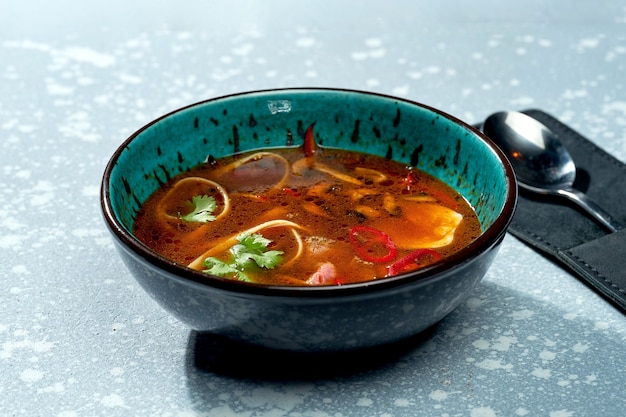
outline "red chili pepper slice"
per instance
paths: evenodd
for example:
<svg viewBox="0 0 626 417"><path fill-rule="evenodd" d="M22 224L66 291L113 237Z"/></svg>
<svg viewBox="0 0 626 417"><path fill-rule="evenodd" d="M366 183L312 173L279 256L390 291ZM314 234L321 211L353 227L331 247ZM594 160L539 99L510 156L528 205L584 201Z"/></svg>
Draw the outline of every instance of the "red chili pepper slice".
<svg viewBox="0 0 626 417"><path fill-rule="evenodd" d="M417 183L418 182L413 173L414 172L408 171L407 174L403 179L404 182L409 184L412 185Z"/></svg>
<svg viewBox="0 0 626 417"><path fill-rule="evenodd" d="M354 226L349 233L350 240L357 255L364 260L376 263L382 263L392 261L397 255L397 249L394 243L386 233L374 228L366 226Z"/></svg>
<svg viewBox="0 0 626 417"><path fill-rule="evenodd" d="M437 252L431 249L417 249L387 267L389 277L401 273L413 270L435 262L441 259L441 255ZM423 264L419 262L424 260L428 261Z"/></svg>
<svg viewBox="0 0 626 417"><path fill-rule="evenodd" d="M316 153L317 147L315 140L313 128L314 127L314 123L307 128L305 134L304 143L303 147L305 156L308 157L312 156Z"/></svg>
<svg viewBox="0 0 626 417"><path fill-rule="evenodd" d="M282 191L286 194L290 195L294 197L300 197L301 195L296 189L284 188L282 188Z"/></svg>

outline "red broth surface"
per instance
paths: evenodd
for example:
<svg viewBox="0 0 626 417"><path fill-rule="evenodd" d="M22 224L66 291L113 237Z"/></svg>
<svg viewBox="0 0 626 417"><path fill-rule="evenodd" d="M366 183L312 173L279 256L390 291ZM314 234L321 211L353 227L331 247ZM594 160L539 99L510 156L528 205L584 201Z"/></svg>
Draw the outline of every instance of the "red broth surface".
<svg viewBox="0 0 626 417"><path fill-rule="evenodd" d="M191 268L233 279L271 285L334 285L378 279L419 268L444 259L468 244L482 232L476 213L465 199L450 187L426 173L385 158L345 150L317 149L314 155L305 156L301 148L282 148L264 152L252 152L210 161L174 178L147 200L136 217L133 234L149 247L168 258Z"/></svg>

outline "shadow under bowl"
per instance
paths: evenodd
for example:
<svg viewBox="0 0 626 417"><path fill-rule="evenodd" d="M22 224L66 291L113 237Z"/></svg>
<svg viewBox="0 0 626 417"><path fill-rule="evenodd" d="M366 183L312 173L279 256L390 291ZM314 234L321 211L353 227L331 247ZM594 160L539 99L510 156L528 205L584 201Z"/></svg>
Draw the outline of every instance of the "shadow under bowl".
<svg viewBox="0 0 626 417"><path fill-rule="evenodd" d="M441 111L419 103L380 94L340 89L298 88L249 92L212 99L179 109L153 121L135 133L117 149L106 168L102 182L101 203L104 218L123 260L141 286L165 309L192 329L267 348L305 352L342 351L377 346L408 338L433 326L458 306L484 276L495 256L513 215L517 196L514 174L506 158L486 136L465 123ZM209 155L215 158L255 149L301 145L306 127L314 122L319 145L370 153L399 161L423 170L452 186L473 206L483 227L483 233L470 244L442 262L420 270L378 280L338 286L290 287L255 285L207 275L175 263L154 252L132 235L133 221L142 203L169 179L205 161Z"/></svg>

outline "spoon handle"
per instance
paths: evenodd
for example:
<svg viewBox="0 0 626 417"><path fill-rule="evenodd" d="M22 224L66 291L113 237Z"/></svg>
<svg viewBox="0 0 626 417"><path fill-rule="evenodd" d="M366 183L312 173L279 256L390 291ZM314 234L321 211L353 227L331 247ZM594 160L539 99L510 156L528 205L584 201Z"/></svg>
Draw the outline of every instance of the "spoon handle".
<svg viewBox="0 0 626 417"><path fill-rule="evenodd" d="M585 194L577 190L571 188L558 190L558 194L577 204L604 226L611 232L616 232L624 227L614 220L612 216L605 211Z"/></svg>

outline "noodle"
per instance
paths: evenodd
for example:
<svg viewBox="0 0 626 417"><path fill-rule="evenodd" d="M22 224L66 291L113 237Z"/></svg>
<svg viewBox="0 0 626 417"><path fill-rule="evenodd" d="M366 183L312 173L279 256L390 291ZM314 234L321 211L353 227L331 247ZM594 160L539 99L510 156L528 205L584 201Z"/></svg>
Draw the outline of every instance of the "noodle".
<svg viewBox="0 0 626 417"><path fill-rule="evenodd" d="M282 226L306 230L306 228L287 220L278 219L265 222L261 224L248 229L245 231L229 237L219 242L199 256L188 265L189 268L198 270L202 270L202 265L205 259L216 254L227 250L238 242L238 237L242 235L255 233L267 228L280 227ZM297 234L296 239L298 242L299 246L302 246L302 240ZM299 256L303 252L301 247L296 255Z"/></svg>

